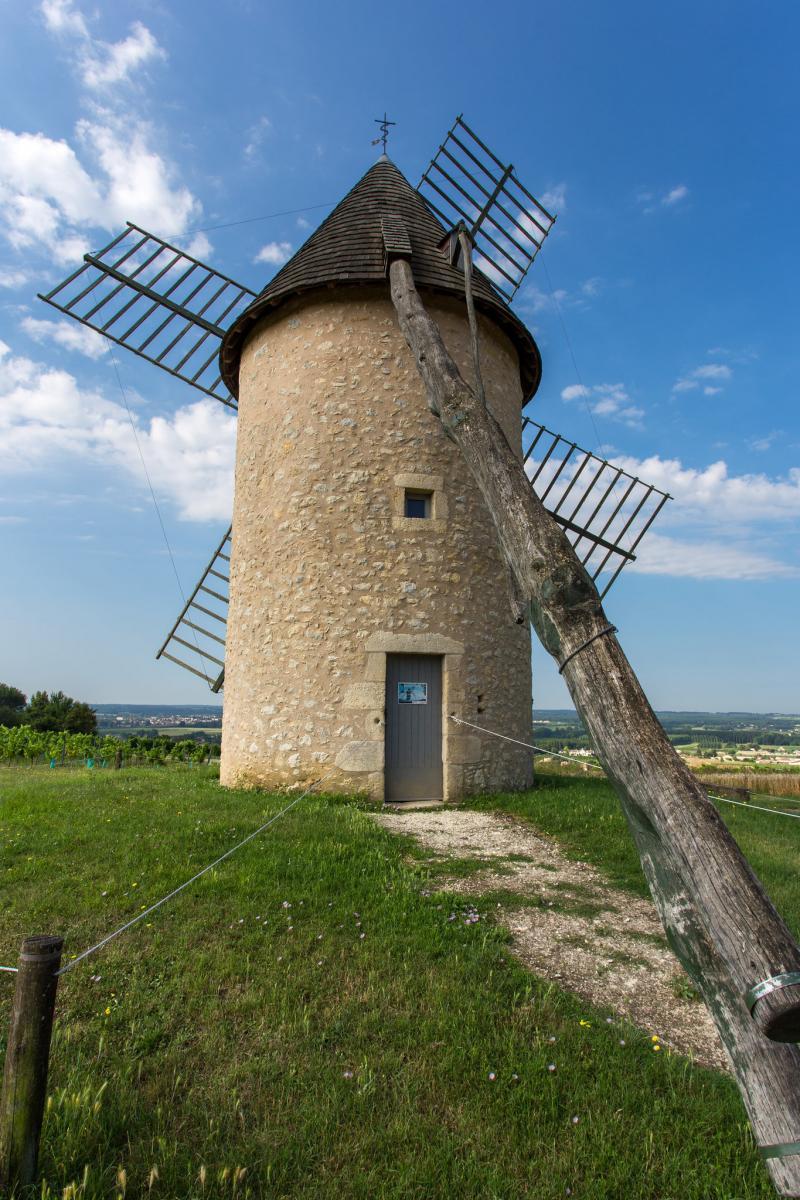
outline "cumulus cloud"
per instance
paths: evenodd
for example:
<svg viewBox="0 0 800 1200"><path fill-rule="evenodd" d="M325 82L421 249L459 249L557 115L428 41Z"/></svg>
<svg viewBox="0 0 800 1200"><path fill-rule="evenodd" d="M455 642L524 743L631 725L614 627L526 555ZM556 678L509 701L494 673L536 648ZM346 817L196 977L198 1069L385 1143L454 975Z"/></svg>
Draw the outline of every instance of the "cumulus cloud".
<svg viewBox="0 0 800 1200"><path fill-rule="evenodd" d="M110 43L93 38L85 17L69 0L43 0L41 11L45 24L49 31L63 38L72 38L75 43L75 64L85 86L95 92L127 82L136 71L148 62L166 59L166 54L150 30L139 21L134 22L127 37L116 43Z"/></svg>
<svg viewBox="0 0 800 1200"><path fill-rule="evenodd" d="M283 264L288 261L292 254L292 247L291 243L284 241L279 242L273 241L263 245L256 255L254 261L256 263L266 263L278 266Z"/></svg>
<svg viewBox="0 0 800 1200"><path fill-rule="evenodd" d="M641 487L628 493L629 477L613 477L617 468L673 497L659 515L656 532L650 531L636 550L637 560L627 568L642 573L695 578L749 580L800 576L800 564L796 550L796 532L800 517L800 467L791 469L785 476L771 477L761 473L732 475L723 460L701 468L686 467L679 459L663 459L658 456L641 459L609 452L609 465L603 469L596 460L583 467L581 455L528 462L528 473L539 472L536 485L540 495L547 489L550 508L570 489L569 508L578 524L588 520L607 487L611 488L591 527L595 533L605 529L609 540L620 538L627 548L658 500L655 495L645 499L642 509L635 511L643 496ZM618 502L622 507L606 528ZM597 487L587 492L596 480Z"/></svg>
<svg viewBox="0 0 800 1200"><path fill-rule="evenodd" d="M540 197L541 203L546 210L553 215L557 215L564 212L566 205L566 194L567 186L565 182L561 182L544 192Z"/></svg>
<svg viewBox="0 0 800 1200"><path fill-rule="evenodd" d="M716 540L692 542L650 532L637 550L637 559L626 568L633 573L699 579L718 579L747 581L777 578L796 577L800 572L795 566L754 550L746 545Z"/></svg>
<svg viewBox="0 0 800 1200"><path fill-rule="evenodd" d="M84 18L81 13L75 10L70 0L43 0L41 11L47 28L52 32L58 34L68 34L79 37L89 38L89 32Z"/></svg>
<svg viewBox="0 0 800 1200"><path fill-rule="evenodd" d="M726 462L719 460L702 469L686 467L677 459L665 459L655 456L644 459L615 455L614 463L633 475L637 475L672 495L675 502L665 510L667 519L685 524L740 527L755 522L786 522L800 519L800 467L791 468L786 475L774 478L761 473L730 474Z"/></svg>
<svg viewBox="0 0 800 1200"><path fill-rule="evenodd" d="M19 288L27 284L29 278L26 272L19 270L0 268L0 288L5 288L11 290Z"/></svg>
<svg viewBox="0 0 800 1200"><path fill-rule="evenodd" d="M87 87L95 90L117 85L129 79L133 72L146 63L155 60L165 60L167 56L149 29L137 20L132 26L128 37L117 43L96 43L83 54L81 68L82 78Z"/></svg>
<svg viewBox="0 0 800 1200"><path fill-rule="evenodd" d="M677 208L689 197L690 189L684 184L678 184L662 193L652 190L645 189L638 192L635 199L642 207L644 213L650 214L660 210Z"/></svg>
<svg viewBox="0 0 800 1200"><path fill-rule="evenodd" d="M687 198L689 194L689 190L687 186L683 185L678 185L662 196L661 203L663 206L670 207Z"/></svg>
<svg viewBox="0 0 800 1200"><path fill-rule="evenodd" d="M92 359L99 359L107 353L108 343L102 336L91 329L77 322L64 320L53 321L25 316L20 324L23 331L36 342L41 343L54 342L70 350L76 351Z"/></svg>
<svg viewBox="0 0 800 1200"><path fill-rule="evenodd" d="M115 231L128 219L167 237L180 235L200 217L200 203L178 179L174 168L157 147L157 132L143 117L127 108L117 85L130 80L143 64L165 56L152 33L138 21L132 27L128 37L113 44L93 38L87 18L68 0L44 0L40 9L47 29L69 47L91 104L91 116L78 121L72 139L54 139L41 132L0 129L0 232L14 249L27 255L41 254L42 264L69 265L79 260L97 238L96 230ZM103 93L103 104L97 102L97 93Z"/></svg>
<svg viewBox="0 0 800 1200"><path fill-rule="evenodd" d="M67 458L81 460L96 466L125 471L132 487L145 488L141 465L126 407L100 390L81 388L73 375L13 354L0 342L0 468L10 475L37 472ZM236 421L215 400L204 399L181 408L169 417L155 416L147 420L134 413L139 441L156 494L174 503L181 520L229 520L232 503L233 473Z"/></svg>
<svg viewBox="0 0 800 1200"><path fill-rule="evenodd" d="M681 393L699 389L702 385L703 393L708 396L718 394L722 389L720 384L727 383L732 377L733 373L731 368L727 364L717 363L710 363L699 366L677 380L672 389L674 393ZM710 383L706 381L714 381Z"/></svg>
<svg viewBox="0 0 800 1200"><path fill-rule="evenodd" d="M561 399L568 403L578 400L584 400L592 414L612 419L632 428L641 428L644 415L644 410L632 402L631 398L622 384L604 384L588 387L581 384L570 385L561 390Z"/></svg>
<svg viewBox="0 0 800 1200"><path fill-rule="evenodd" d="M121 120L113 112L101 111L95 119L81 119L76 128L76 139L94 172L80 160L75 148L64 140L54 140L41 133L18 133L0 128L0 224L8 241L18 250L39 250L63 265L78 261L89 248L88 231L97 227L114 232L128 219L165 236L177 236L199 217L200 205L191 192L177 181L174 169L152 146L153 132L146 122Z"/></svg>

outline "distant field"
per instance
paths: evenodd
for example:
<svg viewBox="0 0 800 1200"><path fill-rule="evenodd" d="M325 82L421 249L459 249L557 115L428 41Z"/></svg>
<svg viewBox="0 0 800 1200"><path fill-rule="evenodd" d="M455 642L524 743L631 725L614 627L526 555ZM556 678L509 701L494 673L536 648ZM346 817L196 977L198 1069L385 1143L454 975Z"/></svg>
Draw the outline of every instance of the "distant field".
<svg viewBox="0 0 800 1200"><path fill-rule="evenodd" d="M765 1200L773 1194L730 1079L653 1049L650 1039L524 971L505 951L506 935L489 912L467 925L466 903L440 893L407 844L380 829L356 806L310 797L203 880L63 978L59 991L49 1104L43 1136L41 1200L226 1197L368 1200L503 1200L520 1197L593 1200ZM3 903L0 909L0 962L13 962L23 933L65 932L67 959L159 897L280 809L286 798L220 789L212 771L13 772L3 781L2 819ZM485 798L483 804L515 810L640 889L615 803L605 781L555 779L524 797ZM769 825L752 828L756 867L778 896L797 860L797 842L777 842L771 857ZM4 1032L12 983L0 975L0 1030ZM752 830L737 817L744 844Z"/></svg>
<svg viewBox="0 0 800 1200"><path fill-rule="evenodd" d="M117 725L107 726L101 725L99 729L101 733L126 738L133 736L148 737L153 737L163 734L173 737L190 736L199 733L221 737L221 726L217 725L211 726L145 726L134 728L121 727Z"/></svg>

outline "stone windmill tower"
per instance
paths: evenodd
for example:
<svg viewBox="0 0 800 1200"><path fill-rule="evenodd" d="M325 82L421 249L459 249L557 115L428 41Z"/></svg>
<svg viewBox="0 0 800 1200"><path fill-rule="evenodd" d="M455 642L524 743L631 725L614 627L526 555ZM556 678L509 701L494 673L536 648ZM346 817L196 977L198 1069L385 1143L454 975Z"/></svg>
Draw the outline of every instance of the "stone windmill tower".
<svg viewBox="0 0 800 1200"><path fill-rule="evenodd" d="M531 784L531 755L520 745L468 736L446 717L456 715L499 729L510 739L529 740L531 715L531 631L510 602L508 578L491 519L458 451L429 411L412 355L402 337L388 292L387 270L394 256L406 257L451 353L467 379L471 372L470 343L456 228L467 219L476 253L474 284L487 402L510 444L524 454L534 486L596 570L619 573L666 497L521 415L540 383L541 360L534 338L508 304L554 220L459 118L416 191L384 153L258 296L133 225L44 299L239 411L233 523L159 652L225 689L221 778L228 785L290 786L330 772L326 787L388 800L455 800L477 791L525 788ZM471 180L474 203L453 174ZM187 650L203 665L186 663Z"/></svg>

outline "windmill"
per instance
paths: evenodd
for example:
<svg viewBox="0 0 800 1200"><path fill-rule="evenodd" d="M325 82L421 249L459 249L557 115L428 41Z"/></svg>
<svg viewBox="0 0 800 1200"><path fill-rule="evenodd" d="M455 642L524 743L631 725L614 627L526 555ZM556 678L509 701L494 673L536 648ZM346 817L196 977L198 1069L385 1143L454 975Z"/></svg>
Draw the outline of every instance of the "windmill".
<svg viewBox="0 0 800 1200"><path fill-rule="evenodd" d="M202 678L218 693L227 679L222 770L224 782L300 782L323 761L337 764L347 790L359 786L379 797L441 799L490 786L525 786L531 768L525 755L507 746L487 753L442 729L442 711L490 712L518 737L527 731L530 713L529 630L513 623L504 600L505 576L486 513L439 428L432 428L386 295L388 263L397 256L413 259L418 283L436 298L457 354L464 335L463 263L458 230L467 229L473 249L474 289L488 366L490 400L511 444L519 446L532 486L565 532L604 594L629 562L668 496L520 412L540 384L541 360L535 341L510 305L556 219L459 116L414 190L385 154L389 120L380 121L384 153L259 295L133 223L41 299L233 410L241 401L234 518L157 653Z"/></svg>

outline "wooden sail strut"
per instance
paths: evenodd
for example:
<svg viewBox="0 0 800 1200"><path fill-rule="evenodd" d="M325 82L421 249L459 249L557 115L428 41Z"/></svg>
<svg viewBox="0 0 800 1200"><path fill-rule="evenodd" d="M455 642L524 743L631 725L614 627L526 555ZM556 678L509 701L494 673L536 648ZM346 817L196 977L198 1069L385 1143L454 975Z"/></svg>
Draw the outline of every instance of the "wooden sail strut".
<svg viewBox="0 0 800 1200"><path fill-rule="evenodd" d="M388 265L391 294L400 326L426 388L429 407L461 450L495 524L499 543L512 575L512 592L525 598L538 639L558 663L599 758L617 792L668 940L708 1007L729 1056L758 1144L779 1195L800 1198L800 1048L789 1043L800 1040L800 976L800 950L708 797L666 737L606 617L596 589L558 524L547 514L484 399L480 371L478 330L471 293L471 246L466 231L461 231L475 386L465 382L416 289L410 261L400 256ZM783 986L758 988L785 975Z"/></svg>

